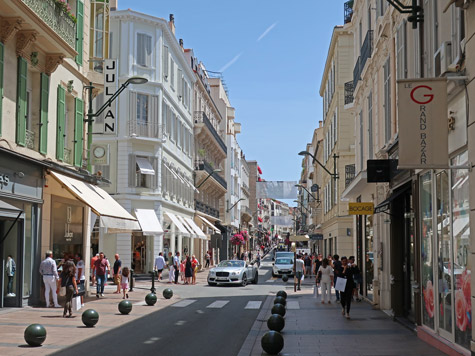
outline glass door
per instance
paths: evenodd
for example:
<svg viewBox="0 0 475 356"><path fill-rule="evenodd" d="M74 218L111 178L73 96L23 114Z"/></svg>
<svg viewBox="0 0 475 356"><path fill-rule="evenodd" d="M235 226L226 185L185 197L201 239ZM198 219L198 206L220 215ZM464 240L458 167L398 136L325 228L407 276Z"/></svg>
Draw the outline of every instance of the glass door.
<svg viewBox="0 0 475 356"><path fill-rule="evenodd" d="M13 220L5 219L0 221L0 237L3 241L0 240L0 253L2 257L2 265L0 281L1 281L1 294L0 307L16 307L20 306L21 294L20 296L21 265L22 257L20 252L21 248L20 244L22 227L23 225L22 220L18 220L15 224Z"/></svg>

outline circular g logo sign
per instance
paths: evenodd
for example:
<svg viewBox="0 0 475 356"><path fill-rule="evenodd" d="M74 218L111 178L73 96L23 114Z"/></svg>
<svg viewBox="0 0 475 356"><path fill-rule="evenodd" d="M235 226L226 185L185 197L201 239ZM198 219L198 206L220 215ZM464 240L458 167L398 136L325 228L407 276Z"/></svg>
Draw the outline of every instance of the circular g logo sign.
<svg viewBox="0 0 475 356"><path fill-rule="evenodd" d="M423 94L422 96L426 98L428 98L424 101L420 101L415 98L414 95L416 91L416 90L423 89L421 88L427 89L432 92L432 88L426 85L421 85L416 87L411 91L410 95L411 99L416 103L422 105L430 103L433 100L434 96L433 94Z"/></svg>

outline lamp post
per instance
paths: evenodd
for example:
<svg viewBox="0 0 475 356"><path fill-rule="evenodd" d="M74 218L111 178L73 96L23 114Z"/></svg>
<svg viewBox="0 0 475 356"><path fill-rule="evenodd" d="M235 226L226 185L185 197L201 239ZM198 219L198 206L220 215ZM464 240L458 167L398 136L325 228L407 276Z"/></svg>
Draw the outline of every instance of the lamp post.
<svg viewBox="0 0 475 356"><path fill-rule="evenodd" d="M302 188L306 191L307 191L308 194L314 198L314 200L318 202L319 204L320 200L317 198L308 190L301 184L296 184L295 187Z"/></svg>
<svg viewBox="0 0 475 356"><path fill-rule="evenodd" d="M212 172L211 171L208 175L199 185L194 188L199 189L211 176L215 173L221 172L222 170L221 168L217 168L218 169L214 169Z"/></svg>
<svg viewBox="0 0 475 356"><path fill-rule="evenodd" d="M340 157L334 153L333 157L332 155L334 162L333 160L334 165L333 172L332 174L320 161L318 161L316 157L309 152L307 151L302 151L297 154L303 156L307 155L311 156L315 162L316 162L335 180L339 178L339 177L336 171L336 159Z"/></svg>
<svg viewBox="0 0 475 356"><path fill-rule="evenodd" d="M84 121L88 123L88 150L87 154L88 166L88 171L91 171L91 150L94 118L95 118L102 114L122 92L126 89L128 85L133 84L144 84L148 82L148 79L141 77L134 76L126 80L120 87L102 106L95 114L93 111L92 102L93 98L92 94L94 87L92 82L89 82L89 85L84 87L85 89L89 90L88 95L89 106L88 110L87 117Z"/></svg>
<svg viewBox="0 0 475 356"><path fill-rule="evenodd" d="M241 201L246 199L242 198L239 198L239 200L235 202L232 206L227 209L226 212L228 212ZM229 205L229 200L228 203Z"/></svg>

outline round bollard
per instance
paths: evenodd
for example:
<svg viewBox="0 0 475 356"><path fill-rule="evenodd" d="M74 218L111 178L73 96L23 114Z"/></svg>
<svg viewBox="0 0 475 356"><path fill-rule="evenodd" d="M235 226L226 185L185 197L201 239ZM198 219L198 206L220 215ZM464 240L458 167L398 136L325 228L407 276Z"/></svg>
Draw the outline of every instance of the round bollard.
<svg viewBox="0 0 475 356"><path fill-rule="evenodd" d="M269 330L277 331L279 332L284 328L285 324L285 320L281 315L277 314L272 314L269 318L267 322L267 327L268 325Z"/></svg>
<svg viewBox="0 0 475 356"><path fill-rule="evenodd" d="M38 324L31 324L25 329L24 336L25 341L31 346L41 346L42 344L45 340L47 335L46 330L42 325Z"/></svg>
<svg viewBox="0 0 475 356"><path fill-rule="evenodd" d="M96 310L90 309L86 309L82 314L82 321L86 327L94 327L97 323L99 319L99 315Z"/></svg>
<svg viewBox="0 0 475 356"><path fill-rule="evenodd" d="M173 291L171 289L167 288L163 291L163 294L164 298L169 299L173 296Z"/></svg>
<svg viewBox="0 0 475 356"><path fill-rule="evenodd" d="M271 310L271 313L274 314L278 314L282 316L282 317L285 316L286 310L284 305L280 304L274 304L274 305Z"/></svg>
<svg viewBox="0 0 475 356"><path fill-rule="evenodd" d="M284 340L282 336L279 332L275 331L268 331L262 336L261 341L261 345L264 351L269 354L272 355L276 355L283 349L284 345Z"/></svg>
<svg viewBox="0 0 475 356"><path fill-rule="evenodd" d="M132 308L132 304L131 302L127 300L124 300L120 302L118 306L119 312L122 314L128 314L131 312Z"/></svg>
<svg viewBox="0 0 475 356"><path fill-rule="evenodd" d="M285 306L286 306L286 299L282 297L278 296L277 296L274 301L274 304L281 304Z"/></svg>
<svg viewBox="0 0 475 356"><path fill-rule="evenodd" d="M282 277L282 281L285 282L289 281L288 280L288 275L284 274Z"/></svg>
<svg viewBox="0 0 475 356"><path fill-rule="evenodd" d="M287 299L287 293L285 291L281 290L277 292L276 296L279 296L285 298L283 299Z"/></svg>
<svg viewBox="0 0 475 356"><path fill-rule="evenodd" d="M157 297L155 293L150 293L146 295L145 300L146 304L150 306L153 306L157 301Z"/></svg>

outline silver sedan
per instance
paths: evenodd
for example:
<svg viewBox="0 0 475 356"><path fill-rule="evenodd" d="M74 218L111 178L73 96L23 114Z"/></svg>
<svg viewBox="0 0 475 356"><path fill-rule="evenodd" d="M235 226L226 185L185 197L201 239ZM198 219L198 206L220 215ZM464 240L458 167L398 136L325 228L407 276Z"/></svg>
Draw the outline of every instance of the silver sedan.
<svg viewBox="0 0 475 356"><path fill-rule="evenodd" d="M239 284L244 286L251 282L254 284L258 284L258 273L257 269L253 264L249 264L244 261L238 260L223 260L214 268L210 269L207 280L209 285L213 286L217 284Z"/></svg>

